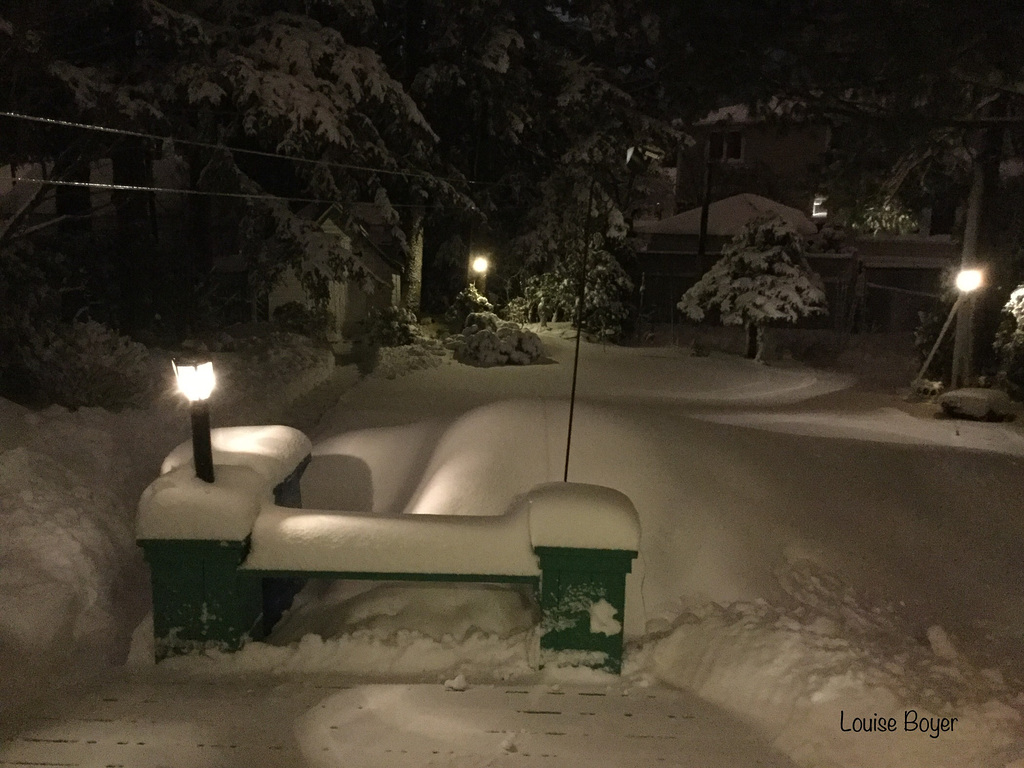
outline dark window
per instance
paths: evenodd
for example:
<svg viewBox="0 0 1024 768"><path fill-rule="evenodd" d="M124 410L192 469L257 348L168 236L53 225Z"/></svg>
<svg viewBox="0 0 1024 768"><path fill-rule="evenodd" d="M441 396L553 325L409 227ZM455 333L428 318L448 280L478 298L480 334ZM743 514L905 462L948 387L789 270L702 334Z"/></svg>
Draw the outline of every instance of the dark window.
<svg viewBox="0 0 1024 768"><path fill-rule="evenodd" d="M729 161L738 161L742 159L742 133L738 131L716 132L709 133L708 142L708 160Z"/></svg>

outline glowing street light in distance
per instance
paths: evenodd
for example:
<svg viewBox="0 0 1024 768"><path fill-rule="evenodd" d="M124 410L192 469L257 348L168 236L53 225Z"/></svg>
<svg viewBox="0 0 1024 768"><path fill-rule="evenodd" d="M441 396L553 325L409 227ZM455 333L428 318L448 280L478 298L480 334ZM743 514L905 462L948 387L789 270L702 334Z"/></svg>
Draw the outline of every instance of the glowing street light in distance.
<svg viewBox="0 0 1024 768"><path fill-rule="evenodd" d="M969 293L980 287L982 283L982 271L975 269L966 269L959 272L956 278L956 288L963 293Z"/></svg>

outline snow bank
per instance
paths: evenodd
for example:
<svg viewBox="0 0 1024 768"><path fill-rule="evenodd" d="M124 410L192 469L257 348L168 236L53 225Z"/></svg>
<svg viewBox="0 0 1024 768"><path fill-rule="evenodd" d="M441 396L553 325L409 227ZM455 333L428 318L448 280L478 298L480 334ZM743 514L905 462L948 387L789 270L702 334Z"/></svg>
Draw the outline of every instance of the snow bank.
<svg viewBox="0 0 1024 768"><path fill-rule="evenodd" d="M140 495L157 474L165 455L188 435L188 408L174 388L168 359L166 392L146 409L128 409L115 413L97 408L64 409L58 405L36 413L0 398L0 671L0 710L16 707L45 692L49 683L94 675L108 665L120 663L127 653L132 630L146 613L149 596L148 574L132 528ZM334 363L329 350L317 350L293 338L283 354L264 350L263 362L243 372L255 352L218 356L219 392L215 390L211 416L216 424L272 421L297 414L298 399L330 377Z"/></svg>
<svg viewBox="0 0 1024 768"><path fill-rule="evenodd" d="M909 765L939 768L1003 766L1024 744L1024 718L1009 703L1013 694L997 671L976 668L958 651L942 627L930 627L925 642L911 634L897 606L880 605L843 584L839 574L793 550L778 579L787 591L787 600L707 604L684 613L649 639L646 646L632 661L668 683L691 690L757 724L790 757L803 766L871 766L875 768L904 768ZM889 730L854 731L853 718L894 720ZM921 728L925 721L941 729ZM941 731L942 717L950 728Z"/></svg>
<svg viewBox="0 0 1024 768"><path fill-rule="evenodd" d="M535 607L523 587L503 585L405 583L401 585L330 581L312 583L301 593L265 643L251 643L235 654L212 652L202 659L183 657L167 659L159 665L176 673L215 676L268 672L272 674L342 672L362 677L416 679L440 682L460 673L475 680L506 680L535 674L538 647Z"/></svg>

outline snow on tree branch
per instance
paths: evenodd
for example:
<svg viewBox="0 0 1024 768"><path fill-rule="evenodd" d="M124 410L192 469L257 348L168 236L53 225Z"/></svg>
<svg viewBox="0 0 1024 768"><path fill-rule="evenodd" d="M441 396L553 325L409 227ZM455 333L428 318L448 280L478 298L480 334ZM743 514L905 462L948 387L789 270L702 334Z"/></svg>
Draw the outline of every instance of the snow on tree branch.
<svg viewBox="0 0 1024 768"><path fill-rule="evenodd" d="M696 321L704 319L707 312L717 310L723 325L763 325L776 321L795 323L799 318L827 313L825 294L820 286L820 278L805 265L803 238L777 215L752 221L725 249L722 258L692 287L683 295L677 306L689 318Z"/></svg>

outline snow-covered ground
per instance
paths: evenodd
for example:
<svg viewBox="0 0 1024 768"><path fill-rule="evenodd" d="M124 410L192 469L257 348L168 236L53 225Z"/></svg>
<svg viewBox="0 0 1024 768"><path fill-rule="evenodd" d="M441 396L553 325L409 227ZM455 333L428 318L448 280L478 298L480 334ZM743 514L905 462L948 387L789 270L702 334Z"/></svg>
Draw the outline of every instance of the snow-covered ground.
<svg viewBox="0 0 1024 768"><path fill-rule="evenodd" d="M857 767L1024 766L1024 571L1024 503L1017 492L1024 448L1020 426L936 419L935 408L857 389L852 379L795 366L762 366L722 354L699 358L676 348L629 349L585 344L582 353L568 480L612 486L632 498L644 526L640 554L627 584L626 667L622 683L585 676L577 683L657 691L668 685L696 694L802 766ZM4 702L22 702L48 673L82 677L104 662L115 676L138 624L129 666L133 673L202 689L244 687L246 680L301 681L308 674L369 682L438 683L464 676L470 687L552 684L533 670L537 642L532 604L517 588L311 583L270 639L236 654L169 660L152 671L147 652L145 569L133 542L133 505L167 451L185 435L184 413L167 405L140 412L48 411L34 415L0 400L0 659ZM555 332L543 336L553 363L498 370L448 364L391 379L372 377L353 383L311 433L315 455L303 481L304 506L386 515L409 513L500 515L527 489L563 477L572 345ZM433 738L459 744L466 722L440 708L429 724ZM355 728L353 695L332 702L354 737L373 739L373 728ZM863 733L844 729L890 719L892 729ZM263 408L283 413L265 381ZM295 717L292 737L301 740L309 715ZM416 709L394 692L400 714ZM467 759L437 765L502 764Z"/></svg>

